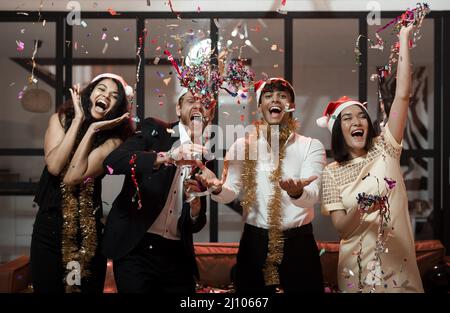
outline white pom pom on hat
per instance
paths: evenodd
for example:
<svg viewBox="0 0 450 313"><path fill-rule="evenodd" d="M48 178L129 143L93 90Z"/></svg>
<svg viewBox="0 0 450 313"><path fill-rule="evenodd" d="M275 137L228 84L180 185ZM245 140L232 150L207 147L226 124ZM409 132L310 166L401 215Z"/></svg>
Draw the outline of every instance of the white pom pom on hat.
<svg viewBox="0 0 450 313"><path fill-rule="evenodd" d="M364 109L364 111L368 114L366 106L362 103L356 100L350 98L346 96L344 96L339 99L335 101L330 102L325 109L322 116L316 120L316 124L320 127L324 128L328 128L331 133L333 128L333 127L336 120L339 114L345 109L353 105L357 105Z"/></svg>
<svg viewBox="0 0 450 313"><path fill-rule="evenodd" d="M120 76L116 74L112 73L104 73L94 77L91 81L91 83L100 79L109 78L115 79L121 83L124 90L126 96L130 98L133 97L134 93L133 88L127 84L125 80Z"/></svg>

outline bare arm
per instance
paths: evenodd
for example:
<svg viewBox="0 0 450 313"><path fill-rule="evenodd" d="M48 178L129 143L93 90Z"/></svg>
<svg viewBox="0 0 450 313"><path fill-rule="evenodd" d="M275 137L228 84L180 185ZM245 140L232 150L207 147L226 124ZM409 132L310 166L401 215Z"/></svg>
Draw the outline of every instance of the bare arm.
<svg viewBox="0 0 450 313"><path fill-rule="evenodd" d="M111 138L107 140L100 146L91 151L95 133L99 131L115 127L121 123L121 122L129 117L129 113L126 113L117 119L98 122L91 124L77 148L71 161L67 172L64 178L64 183L70 185L76 185L82 182L87 178L94 178L99 176L104 173L103 162L107 155L119 146L123 142L119 139L115 138Z"/></svg>
<svg viewBox="0 0 450 313"><path fill-rule="evenodd" d="M409 101L412 85L412 74L410 57L409 40L413 25L401 28L399 39L400 47L397 74L397 85L394 99L390 113L388 126L391 133L397 142L401 143L406 125Z"/></svg>
<svg viewBox="0 0 450 313"><path fill-rule="evenodd" d="M332 222L334 226L342 238L345 239L349 238L368 215L380 210L380 206L376 203L371 206L369 210L362 215L361 214L358 208L356 208L347 212L344 210L339 210L331 211L331 216Z"/></svg>
<svg viewBox="0 0 450 313"><path fill-rule="evenodd" d="M50 117L49 125L46 132L44 144L45 162L50 173L55 176L58 176L68 162L71 152L74 146L77 134L83 121L79 119L73 119L71 125L66 133L59 120L57 112Z"/></svg>
<svg viewBox="0 0 450 313"><path fill-rule="evenodd" d="M360 214L356 208L347 213L345 210L339 210L331 211L330 216L331 214L332 223L342 239L346 239L356 230L360 223L361 218Z"/></svg>
<svg viewBox="0 0 450 313"><path fill-rule="evenodd" d="M55 176L59 175L66 165L73 149L78 132L84 120L84 113L81 106L79 92L79 85L75 85L73 89L70 90L74 107L75 115L67 132L65 132L63 127L61 124L57 113L53 114L50 118L48 127L46 131L44 143L45 162L50 173Z"/></svg>

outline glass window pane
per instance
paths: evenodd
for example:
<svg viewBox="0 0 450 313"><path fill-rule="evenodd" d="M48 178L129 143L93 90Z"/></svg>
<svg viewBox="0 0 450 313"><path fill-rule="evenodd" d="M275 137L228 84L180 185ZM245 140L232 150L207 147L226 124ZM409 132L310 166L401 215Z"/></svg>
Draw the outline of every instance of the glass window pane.
<svg viewBox="0 0 450 313"><path fill-rule="evenodd" d="M210 19L183 20L169 19L147 19L145 23L148 32L147 37L145 53L146 58L145 81L146 88L145 97L145 115L154 117L166 121L177 121L175 110L178 94L181 89L176 72L164 53L164 49L170 51L179 66L183 64L185 58L190 52L201 44L208 45L209 41L210 27Z"/></svg>
<svg viewBox="0 0 450 313"><path fill-rule="evenodd" d="M405 149L433 149L434 133L433 123L434 113L434 22L432 19L425 19L420 32L421 39L417 41L417 46L411 50L411 60L414 67L413 86L412 95L410 105L408 123L403 142ZM391 45L397 41L397 37L391 34L392 28L388 28L379 34L385 42L383 51L375 49L368 48L368 100L370 113L373 121L377 118L377 114L381 114L377 98L378 82L370 80L371 76L376 73L376 68L387 64L389 59ZM386 107L390 107L395 93L395 73L397 66L397 62L393 67L393 73L387 77L381 89L384 103ZM378 25L368 26L368 34L371 39L375 40L375 32L380 26ZM391 19L382 19L381 25L386 25Z"/></svg>
<svg viewBox="0 0 450 313"><path fill-rule="evenodd" d="M325 107L331 100L335 100L344 95L358 99L358 68L355 62L354 52L355 40L358 35L358 19L296 19L293 24L293 47L294 51L293 72L293 85L296 91L296 101L297 109L294 114L300 121L302 134L319 139L330 150L331 135L327 130L319 128L316 124L316 119L321 116Z"/></svg>
<svg viewBox="0 0 450 313"><path fill-rule="evenodd" d="M0 37L5 43L0 46L0 67L5 75L0 75L0 86L2 94L2 112L0 118L0 148L42 148L44 135L49 117L54 111L55 92L52 77L54 73L54 67L48 66L41 66L39 59L44 58L54 59L55 55L55 40L56 30L55 23L47 22L43 27L41 23L23 22L2 22L0 29ZM35 56L36 64L34 76L38 81L30 86L29 81L32 72L26 68L31 66L31 62L36 40L40 40Z"/></svg>
<svg viewBox="0 0 450 313"><path fill-rule="evenodd" d="M37 183L38 182L45 164L44 160L44 156L0 156L0 182L6 183L25 182Z"/></svg>
<svg viewBox="0 0 450 313"><path fill-rule="evenodd" d="M136 19L84 19L86 27L81 26L73 26L73 43L72 45L74 58L102 58L100 59L121 58L134 59L136 55Z"/></svg>
<svg viewBox="0 0 450 313"><path fill-rule="evenodd" d="M404 180L407 191L409 212L411 220L413 232L416 240L433 239L433 217L434 202L433 199L434 191L433 180L434 160L431 158L419 158L408 158L402 165Z"/></svg>
<svg viewBox="0 0 450 313"><path fill-rule="evenodd" d="M284 77L284 21L280 19L220 19L219 21L215 20L219 30L219 51L222 52L228 50L228 59L243 59L255 74L255 80L271 77ZM226 91L221 91L219 98L219 125L224 129L225 125L247 125L258 118L256 101L254 98L254 93L249 93L247 98L237 97L232 97Z"/></svg>

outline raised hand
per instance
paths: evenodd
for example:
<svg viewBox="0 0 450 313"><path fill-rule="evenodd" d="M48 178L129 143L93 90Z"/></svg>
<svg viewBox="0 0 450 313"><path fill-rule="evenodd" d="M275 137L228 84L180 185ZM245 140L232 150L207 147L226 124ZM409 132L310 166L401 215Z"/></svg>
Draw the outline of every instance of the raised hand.
<svg viewBox="0 0 450 313"><path fill-rule="evenodd" d="M407 38L405 39L409 39L411 34L415 28L416 26L412 23L406 26L402 26L399 32L399 34L400 38L405 37Z"/></svg>
<svg viewBox="0 0 450 313"><path fill-rule="evenodd" d="M169 153L170 157L170 161L174 163L178 166L185 165L195 165L200 167L203 166L201 161L203 155L207 153L207 149L202 145L189 143L185 143L173 149Z"/></svg>
<svg viewBox="0 0 450 313"><path fill-rule="evenodd" d="M280 180L279 184L281 188L287 192L290 197L295 198L299 198L303 193L303 188L307 186L312 182L318 178L317 176L312 176L310 177L305 179L301 179L295 180L291 178L284 180Z"/></svg>
<svg viewBox="0 0 450 313"><path fill-rule="evenodd" d="M85 117L81 102L80 91L80 86L79 84L75 84L72 89L71 87L69 90L71 94L71 95L74 108L74 112L75 114L74 118L83 121Z"/></svg>
<svg viewBox="0 0 450 313"><path fill-rule="evenodd" d="M201 172L195 175L195 177L202 185L208 189L210 189L214 192L216 193L220 193L223 183L224 182L220 180L216 177L215 173L210 170L206 167L201 167Z"/></svg>
<svg viewBox="0 0 450 313"><path fill-rule="evenodd" d="M90 125L91 129L95 132L105 130L111 129L121 124L122 122L130 117L130 112L129 114L128 112L117 118L110 120L101 121L95 122Z"/></svg>

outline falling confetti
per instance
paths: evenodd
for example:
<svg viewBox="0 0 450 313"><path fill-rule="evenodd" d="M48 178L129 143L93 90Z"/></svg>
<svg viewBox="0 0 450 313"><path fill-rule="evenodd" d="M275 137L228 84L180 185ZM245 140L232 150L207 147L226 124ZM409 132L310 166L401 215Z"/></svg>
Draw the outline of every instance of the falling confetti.
<svg viewBox="0 0 450 313"><path fill-rule="evenodd" d="M275 44L274 44L271 46L271 50L274 51L278 50L277 49L277 45Z"/></svg>
<svg viewBox="0 0 450 313"><path fill-rule="evenodd" d="M108 165L106 166L108 171L109 175L112 175L114 171L113 168Z"/></svg>
<svg viewBox="0 0 450 313"><path fill-rule="evenodd" d="M107 50L109 45L108 42L105 42L105 44L102 50L102 54L105 54Z"/></svg>
<svg viewBox="0 0 450 313"><path fill-rule="evenodd" d="M23 42L19 40L19 41L16 40L17 47L16 50L20 52L24 50L24 44Z"/></svg>
<svg viewBox="0 0 450 313"><path fill-rule="evenodd" d="M136 189L136 192L133 198L132 197L132 202L136 202L136 197L138 200L138 209L141 209L142 207L141 194L140 195L139 185L137 181L136 174L136 161L137 157L136 154L133 154L131 159L130 159L129 163L131 167L131 177Z"/></svg>
<svg viewBox="0 0 450 313"><path fill-rule="evenodd" d="M172 128L168 128L166 129L167 133L174 134L175 134L175 130L171 129Z"/></svg>
<svg viewBox="0 0 450 313"><path fill-rule="evenodd" d="M116 11L111 8L108 8L107 11L111 14L109 15L116 16L114 15L119 15Z"/></svg>
<svg viewBox="0 0 450 313"><path fill-rule="evenodd" d="M321 256L327 251L323 248L322 248L319 253L319 256Z"/></svg>
<svg viewBox="0 0 450 313"><path fill-rule="evenodd" d="M118 36L114 36L113 38L115 41L119 41L119 37Z"/></svg>
<svg viewBox="0 0 450 313"><path fill-rule="evenodd" d="M170 77L163 79L163 82L167 87L170 82L172 78Z"/></svg>
<svg viewBox="0 0 450 313"><path fill-rule="evenodd" d="M168 0L168 4L170 8L170 9L172 12L173 13L176 15L177 19L181 19L180 14L180 13L174 11L173 7L172 0Z"/></svg>
<svg viewBox="0 0 450 313"><path fill-rule="evenodd" d="M86 28L87 26L87 24L84 20L82 21L81 22L82 27Z"/></svg>

